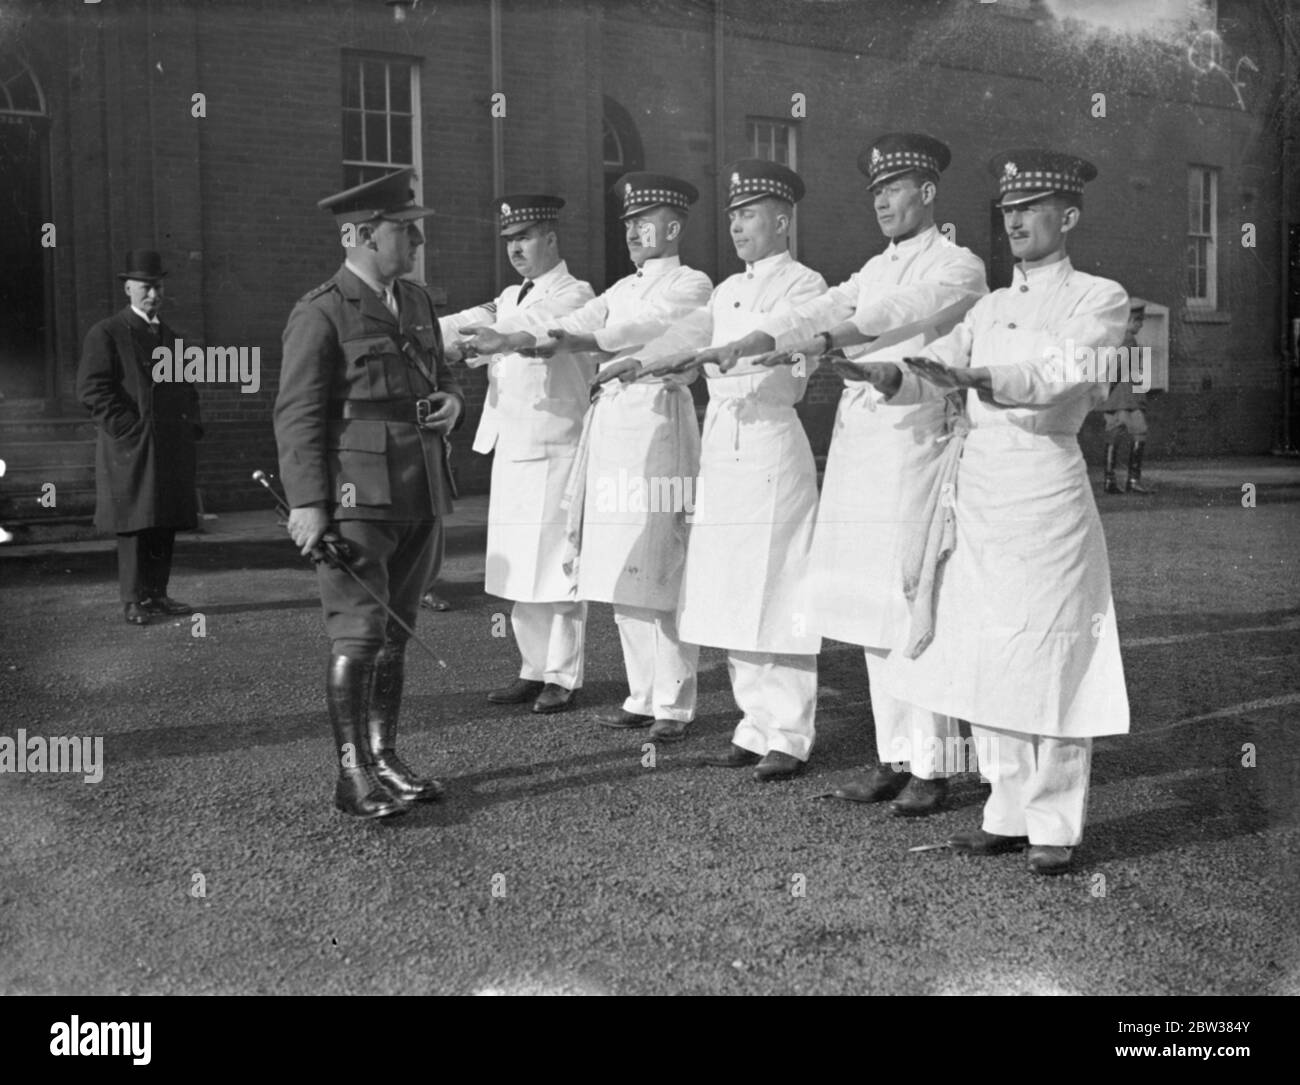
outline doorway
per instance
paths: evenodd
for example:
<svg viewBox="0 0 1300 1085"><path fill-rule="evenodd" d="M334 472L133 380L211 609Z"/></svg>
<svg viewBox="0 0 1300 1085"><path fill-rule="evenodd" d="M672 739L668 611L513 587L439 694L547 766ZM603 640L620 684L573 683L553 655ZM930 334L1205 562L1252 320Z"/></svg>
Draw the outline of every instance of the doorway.
<svg viewBox="0 0 1300 1085"><path fill-rule="evenodd" d="M57 394L49 337L46 282L48 250L41 243L48 212L47 142L48 124L41 90L29 68L11 55L0 54L0 311L6 315L0 323L0 394L6 399L54 398Z"/></svg>

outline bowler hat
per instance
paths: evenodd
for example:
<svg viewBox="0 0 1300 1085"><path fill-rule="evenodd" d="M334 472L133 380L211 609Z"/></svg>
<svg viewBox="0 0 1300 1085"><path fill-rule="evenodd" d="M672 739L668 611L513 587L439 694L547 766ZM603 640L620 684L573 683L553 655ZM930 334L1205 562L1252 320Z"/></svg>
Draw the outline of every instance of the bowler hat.
<svg viewBox="0 0 1300 1085"><path fill-rule="evenodd" d="M162 268L161 258L158 252L147 250L131 250L126 254L125 269L116 276L121 280L135 280L147 282L154 282L163 278L168 272Z"/></svg>

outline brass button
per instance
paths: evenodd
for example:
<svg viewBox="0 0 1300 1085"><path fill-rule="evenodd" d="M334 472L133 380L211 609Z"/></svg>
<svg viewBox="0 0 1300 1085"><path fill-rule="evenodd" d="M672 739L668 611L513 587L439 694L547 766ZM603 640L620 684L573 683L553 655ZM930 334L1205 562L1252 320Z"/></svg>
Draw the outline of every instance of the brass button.
<svg viewBox="0 0 1300 1085"><path fill-rule="evenodd" d="M1027 292L1030 288L1026 285L1021 285L1020 287L1020 291L1023 292Z"/></svg>
<svg viewBox="0 0 1300 1085"><path fill-rule="evenodd" d="M1014 329L1018 326L1013 322L1009 322L1006 326L1010 329Z"/></svg>

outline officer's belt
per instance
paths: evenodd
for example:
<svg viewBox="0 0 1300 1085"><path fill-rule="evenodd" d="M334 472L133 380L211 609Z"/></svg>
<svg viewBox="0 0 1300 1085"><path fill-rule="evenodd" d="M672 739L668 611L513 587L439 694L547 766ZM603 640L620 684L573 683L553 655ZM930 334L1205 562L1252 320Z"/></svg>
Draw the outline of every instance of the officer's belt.
<svg viewBox="0 0 1300 1085"><path fill-rule="evenodd" d="M377 400L330 400L327 418L331 420L364 420L415 424L420 425L429 412L428 401L423 399Z"/></svg>

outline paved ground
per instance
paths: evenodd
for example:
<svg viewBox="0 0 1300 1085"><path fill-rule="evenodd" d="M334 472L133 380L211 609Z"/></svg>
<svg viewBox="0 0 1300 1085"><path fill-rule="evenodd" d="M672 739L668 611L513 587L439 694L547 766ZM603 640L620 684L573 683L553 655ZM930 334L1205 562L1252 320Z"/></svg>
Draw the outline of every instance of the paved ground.
<svg viewBox="0 0 1300 1085"><path fill-rule="evenodd" d="M724 745L735 718L720 652L704 651L701 716L688 743L660 749L648 768L638 739L595 727L590 713L621 700L621 664L610 609L594 607L582 710L547 718L485 704L481 691L514 673L505 604L481 592L482 501L463 502L444 587L456 610L421 621L446 666L414 656L407 704L409 761L438 768L449 798L389 825L357 825L332 812L330 750L321 697L325 648L313 579L267 513L224 517L179 544L174 593L202 610L206 636L188 620L133 630L118 615L111 548L100 542L0 550L0 734L103 735L106 767L97 785L69 775L0 773L0 991L7 993L279 993L543 991L633 993L1299 993L1300 723L1300 472L1291 461L1257 460L1152 468L1158 496L1103 498L1135 733L1098 742L1088 832L1077 873L1052 881L1030 878L1018 856L978 860L906 850L977 822L984 789L971 776L960 781L952 809L926 822L894 821L883 811L816 800L864 759L872 742L865 676L857 651L832 642L822 654L818 745L807 775L791 782L759 786L746 775L693 767L702 749ZM1256 508L1241 507L1241 484L1256 484Z"/></svg>

